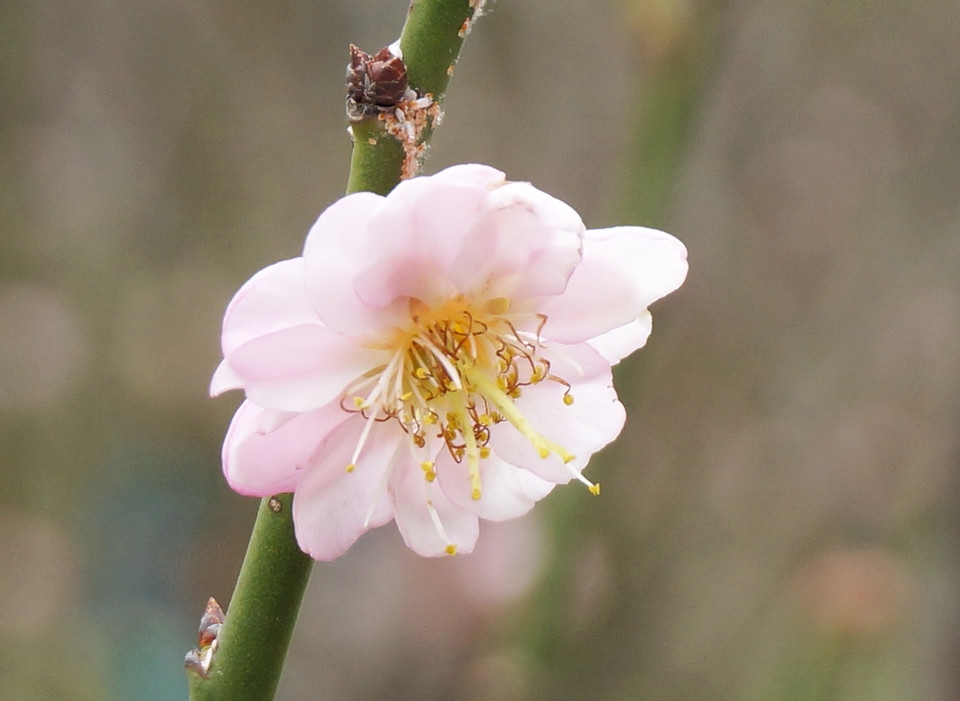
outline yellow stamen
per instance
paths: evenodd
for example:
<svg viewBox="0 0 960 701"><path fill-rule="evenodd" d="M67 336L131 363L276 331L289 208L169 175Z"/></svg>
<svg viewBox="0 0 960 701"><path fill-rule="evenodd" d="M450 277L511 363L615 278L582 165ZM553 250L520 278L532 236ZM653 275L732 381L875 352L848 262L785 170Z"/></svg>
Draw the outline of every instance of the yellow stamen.
<svg viewBox="0 0 960 701"><path fill-rule="evenodd" d="M356 465L353 463L347 465L345 469L347 473L352 473L356 469Z"/></svg>
<svg viewBox="0 0 960 701"><path fill-rule="evenodd" d="M426 502L428 513L432 521L437 533L447 544L444 551L453 556L456 552L456 546L447 535L435 507L434 506L432 500L428 498Z"/></svg>
<svg viewBox="0 0 960 701"><path fill-rule="evenodd" d="M510 309L510 300L506 297L498 297L488 300L484 305L483 310L487 313L493 315L503 315Z"/></svg>
<svg viewBox="0 0 960 701"><path fill-rule="evenodd" d="M464 392L454 392L450 396L466 447L466 454L468 465L468 471L471 483L471 499L478 500L482 497L479 463L480 453L468 411Z"/></svg>
<svg viewBox="0 0 960 701"><path fill-rule="evenodd" d="M562 400L565 405L569 406L573 404L574 402L574 397L570 394L564 394Z"/></svg>
<svg viewBox="0 0 960 701"><path fill-rule="evenodd" d="M541 458L547 458L551 452L557 455L565 464L570 462L576 458L559 445L545 438L534 430L508 394L501 390L497 383L492 381L482 373L468 371L464 374L476 385L481 394L495 405L501 414L523 435L529 440L538 451Z"/></svg>
<svg viewBox="0 0 960 701"><path fill-rule="evenodd" d="M436 473L434 469L434 463L431 461L423 461L421 464L421 468L424 473L425 479L429 482L433 482L436 478Z"/></svg>

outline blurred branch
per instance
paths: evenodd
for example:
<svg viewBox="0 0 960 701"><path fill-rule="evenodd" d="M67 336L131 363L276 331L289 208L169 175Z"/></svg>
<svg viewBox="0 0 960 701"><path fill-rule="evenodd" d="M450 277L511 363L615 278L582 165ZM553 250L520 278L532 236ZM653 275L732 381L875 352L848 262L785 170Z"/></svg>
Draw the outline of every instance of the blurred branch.
<svg viewBox="0 0 960 701"><path fill-rule="evenodd" d="M632 142L621 165L621 185L617 202L618 218L660 228L666 225L675 187L704 94L704 88L711 76L722 46L718 38L718 25L727 5L726 1L705 3L660 3L660 12L643 12L646 3L637 2L634 6L633 31L642 50L641 73L642 86L636 99L632 129Z"/></svg>
<svg viewBox="0 0 960 701"><path fill-rule="evenodd" d="M650 562L659 544L654 536L648 545L650 553L630 552L622 543L634 544L634 538L613 531L602 509L583 507L584 493L577 491L554 495L547 510L555 555L538 590L531 596L529 609L517 622L519 654L537 667L550 686L544 692L568 698L599 697L616 694L597 680L610 679L613 684L619 678L605 674L609 659L604 643L612 639L625 643L630 636L643 637L635 628L638 612L659 599L654 592L636 591L644 561ZM631 6L652 10L633 26L638 45L649 49L643 59L643 85L634 104L635 118L630 122L629 145L620 167L620 180L615 207L618 222L665 227L673 194L706 85L722 46L713 38L727 3L662 3L655 7L641 1ZM597 617L574 625L566 612L576 609L578 577L590 545L601 540L608 546L614 562L609 587L620 594ZM622 444L614 444L590 462L594 475L603 474L605 464L631 461ZM626 406L636 405L638 382L624 383L621 398ZM644 362L642 352L614 369L617 376L632 372ZM675 16L656 15L655 10L663 5L681 13Z"/></svg>

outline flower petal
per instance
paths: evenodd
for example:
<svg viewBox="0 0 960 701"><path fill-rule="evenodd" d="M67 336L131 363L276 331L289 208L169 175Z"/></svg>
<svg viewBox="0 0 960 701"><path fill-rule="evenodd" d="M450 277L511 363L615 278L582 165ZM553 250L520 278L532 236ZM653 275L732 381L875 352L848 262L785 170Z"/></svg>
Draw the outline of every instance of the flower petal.
<svg viewBox="0 0 960 701"><path fill-rule="evenodd" d="M640 317L629 323L588 340L589 345L599 352L605 359L613 365L617 364L623 357L644 346L652 330L652 315L646 310Z"/></svg>
<svg viewBox="0 0 960 701"><path fill-rule="evenodd" d="M303 254L307 296L319 316L327 326L342 333L361 334L380 328L384 323L383 313L372 309L358 298L354 290L354 281L359 272L369 266L372 254L376 251L376 242L371 240L368 223L371 215L383 205L385 197L369 192L357 192L340 199L325 210L310 229L306 240Z"/></svg>
<svg viewBox="0 0 960 701"><path fill-rule="evenodd" d="M544 337L564 343L579 343L625 325L642 316L648 305L681 286L687 272L686 249L677 239L663 232L637 227L617 227L609 229L588 231L583 241L583 259L571 276L567 288L562 294L544 299L539 311L548 317L543 329Z"/></svg>
<svg viewBox="0 0 960 701"><path fill-rule="evenodd" d="M244 387L245 381L232 369L227 361L223 360L217 367L211 380L210 388L209 392L211 397L215 397L227 391L234 389L240 389Z"/></svg>
<svg viewBox="0 0 960 701"><path fill-rule="evenodd" d="M544 226L574 234L581 238L584 234L585 227L579 214L566 203L540 190L527 182L510 182L505 185L492 191L490 199L492 208L503 208L518 205L533 213Z"/></svg>
<svg viewBox="0 0 960 701"><path fill-rule="evenodd" d="M302 550L318 560L329 561L341 555L366 531L389 521L393 515L393 505L386 490L386 473L392 469L397 456L409 454L402 440L407 436L394 425L377 425L367 438L355 469L347 471L367 421L356 413L332 431L319 447L294 496L293 515L297 540Z"/></svg>
<svg viewBox="0 0 960 701"><path fill-rule="evenodd" d="M222 345L225 356L243 344L264 335L287 328L308 324L320 324L319 318L307 299L304 278L303 258L294 258L273 264L256 273L240 289L229 303L224 316L222 339Z"/></svg>
<svg viewBox="0 0 960 701"><path fill-rule="evenodd" d="M436 465L439 481L445 495L458 506L484 519L498 521L519 517L529 511L537 501L547 495L556 484L544 480L528 471L509 464L493 453L488 457L480 460L481 499L472 499L472 486L466 462L457 463L445 449L437 458Z"/></svg>
<svg viewBox="0 0 960 701"><path fill-rule="evenodd" d="M459 164L445 168L432 176L432 180L436 181L451 180L471 183L489 189L503 185L506 181L504 173L492 167L480 164Z"/></svg>
<svg viewBox="0 0 960 701"><path fill-rule="evenodd" d="M573 270L580 260L580 231L551 225L550 220L558 217L541 217L531 203L519 198L495 209L474 224L467 233L462 250L453 265L450 274L460 292L494 298L521 299L546 295L556 295L563 291Z"/></svg>
<svg viewBox="0 0 960 701"><path fill-rule="evenodd" d="M547 354L551 364L551 374L570 382L571 406L564 403L565 386L549 380L524 388L521 396L515 400L516 406L543 437L556 443L575 457L567 465L554 453L543 459L529 440L513 427L503 422L491 430L490 447L507 462L530 471L549 482L567 483L576 471L582 470L592 455L618 436L625 420L625 411L613 388L610 364L585 343L577 346L550 346Z"/></svg>
<svg viewBox="0 0 960 701"><path fill-rule="evenodd" d="M370 235L375 247L368 257L369 267L356 277L355 286L356 293L366 304L378 308L385 308L398 301L404 311L408 309L407 299L411 297L430 303L448 298L457 291L448 273L451 263L460 253L464 239L471 226L487 212L489 189L478 184L449 177L440 180L422 177L401 182L388 196L382 207L369 218Z"/></svg>
<svg viewBox="0 0 960 701"><path fill-rule="evenodd" d="M304 260L296 257L264 268L244 284L229 304L224 317L222 343L225 358L215 373L211 383L211 394L218 394L229 389L244 388L249 398L263 407L292 411L308 411L327 405L352 381L382 360L383 352L358 346L357 341L340 335L325 327L308 301L304 281Z"/></svg>
<svg viewBox="0 0 960 701"><path fill-rule="evenodd" d="M295 490L305 467L319 440L334 427L350 416L336 406L305 413L294 413L262 408L249 401L244 401L235 414L226 435L222 452L223 468L228 484L240 494L262 497Z"/></svg>
<svg viewBox="0 0 960 701"><path fill-rule="evenodd" d="M432 557L447 554L449 544L455 545L457 553L465 554L472 551L479 534L479 523L476 515L457 506L447 498L437 484L428 482L419 467L395 471L389 484L395 505L395 519L399 530L407 546L422 556ZM430 512L432 507L447 539L441 534Z"/></svg>
<svg viewBox="0 0 960 701"><path fill-rule="evenodd" d="M252 340L234 350L227 358L231 371L242 379L248 398L261 406L290 411L307 411L321 407L338 398L348 385L369 370L384 363L386 355L384 351L360 346L355 339L342 336L319 324L312 324L283 329Z"/></svg>

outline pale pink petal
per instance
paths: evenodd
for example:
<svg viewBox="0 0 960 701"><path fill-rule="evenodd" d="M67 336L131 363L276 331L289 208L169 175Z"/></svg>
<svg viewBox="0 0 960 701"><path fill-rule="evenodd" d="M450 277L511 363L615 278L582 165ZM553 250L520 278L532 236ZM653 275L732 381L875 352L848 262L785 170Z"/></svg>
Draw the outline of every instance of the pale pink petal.
<svg viewBox="0 0 960 701"><path fill-rule="evenodd" d="M398 454L409 458L409 452L404 444L405 435L395 424L379 424L365 442L355 468L349 473L346 468L352 461L366 422L358 413L331 432L319 446L294 496L293 515L297 540L302 550L318 560L331 560L342 554L367 530L387 523L393 516L393 505L386 489L388 471L392 469Z"/></svg>
<svg viewBox="0 0 960 701"><path fill-rule="evenodd" d="M243 285L230 302L225 313L223 324L222 345L225 356L241 345L261 336L290 327L321 323L316 313L307 300L305 287L303 258L297 258L278 262L258 272Z"/></svg>
<svg viewBox="0 0 960 701"><path fill-rule="evenodd" d="M603 357L613 365L634 351L644 346L652 330L652 315L646 310L640 317L625 325L614 329L589 340L589 345L599 352Z"/></svg>
<svg viewBox="0 0 960 701"><path fill-rule="evenodd" d="M530 441L508 423L497 424L491 432L490 447L507 462L530 471L548 481L566 484L572 477L571 469L581 471L592 454L619 436L625 419L625 411L613 387L609 363L585 343L578 346L550 346L546 354L551 362L551 374L561 377L571 385L572 405L563 403L564 386L548 379L525 389L515 403L536 431L575 457L567 465L554 453L543 459Z"/></svg>
<svg viewBox="0 0 960 701"><path fill-rule="evenodd" d="M519 201L496 208L474 224L468 232L459 256L452 266L451 273L459 291L465 294L489 298L504 297L512 300L547 295L556 295L563 291L572 272L580 260L580 232L554 226L544 222L529 203Z"/></svg>
<svg viewBox="0 0 960 701"><path fill-rule="evenodd" d="M303 259L297 258L274 264L255 274L238 292L228 306L224 319L222 342L225 358L215 373L211 383L211 393L218 394L229 389L245 388L248 397L261 406L288 411L308 411L325 405L337 396L347 384L382 360L382 353L357 346L356 341L339 335L324 326L308 301L305 292Z"/></svg>
<svg viewBox="0 0 960 701"><path fill-rule="evenodd" d="M395 471L389 484L395 505L395 519L399 530L407 546L420 555L431 557L447 554L447 547L451 544L455 545L457 553L464 554L472 552L479 533L479 523L476 515L457 506L446 497L438 485L427 481L419 466ZM442 536L430 513L431 505L443 530Z"/></svg>
<svg viewBox="0 0 960 701"><path fill-rule="evenodd" d="M543 330L544 337L564 343L576 343L587 340L629 323L640 317L651 303L679 287L687 274L686 249L677 239L663 232L637 227L619 227L610 229L588 231L583 243L583 260L574 272L564 293L553 297L544 298L540 309L548 318Z"/></svg>
<svg viewBox="0 0 960 701"><path fill-rule="evenodd" d="M354 284L357 295L364 303L376 308L386 308L398 300L405 311L408 307L406 299L412 297L428 303L445 300L458 290L449 276L450 265L460 252L468 230L488 209L489 190L472 182L450 178L438 180L422 177L401 182L387 197L383 205L369 218L370 239L376 242L376 248L367 259L367 268L356 277Z"/></svg>
<svg viewBox="0 0 960 701"><path fill-rule="evenodd" d="M357 297L354 286L356 276L369 267L376 253L378 242L372 238L368 223L370 218L385 202L385 197L367 192L358 192L340 199L325 210L309 230L304 249L304 264L307 296L319 316L327 326L340 332L357 335L381 329L397 321L384 316L383 310L372 309Z"/></svg>
<svg viewBox="0 0 960 701"><path fill-rule="evenodd" d="M307 411L321 407L338 398L347 386L365 372L386 362L388 358L384 351L360 346L355 339L339 335L318 324L283 329L251 340L233 351L227 359L234 375L241 378L248 397L260 406L291 411Z"/></svg>
<svg viewBox="0 0 960 701"><path fill-rule="evenodd" d="M244 401L235 414L226 435L222 452L224 474L229 485L240 494L263 497L294 490L299 482L302 472L318 443L330 430L349 416L338 407L326 408L306 413L292 413L262 408L249 401Z"/></svg>
<svg viewBox="0 0 960 701"><path fill-rule="evenodd" d="M211 397L215 397L229 390L243 388L245 381L232 369L227 361L223 360L217 367L211 380L210 389L210 393Z"/></svg>
<svg viewBox="0 0 960 701"><path fill-rule="evenodd" d="M510 182L491 192L491 208L502 208L520 206L534 214L545 227L573 233L580 237L585 233L585 227L581 218L575 210L564 202L538 189L527 182Z"/></svg>
<svg viewBox="0 0 960 701"><path fill-rule="evenodd" d="M506 463L496 453L480 460L481 498L476 500L472 498L472 485L466 461L459 463L455 462L448 451L443 451L435 461L438 478L445 495L458 506L484 519L498 521L519 517L529 511L536 502L552 490L556 483L546 481L527 471Z"/></svg>
<svg viewBox="0 0 960 701"><path fill-rule="evenodd" d="M489 166L478 164L460 164L446 168L430 177L435 181L453 180L461 182L466 182L481 186L487 189L492 189L506 183L505 176L503 172Z"/></svg>

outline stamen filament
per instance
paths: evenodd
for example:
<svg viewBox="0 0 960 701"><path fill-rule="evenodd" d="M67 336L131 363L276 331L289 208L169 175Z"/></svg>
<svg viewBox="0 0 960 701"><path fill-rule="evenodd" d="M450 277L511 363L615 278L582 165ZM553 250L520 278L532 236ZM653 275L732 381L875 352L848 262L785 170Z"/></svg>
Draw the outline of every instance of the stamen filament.
<svg viewBox="0 0 960 701"><path fill-rule="evenodd" d="M480 453L473 427L473 422L469 416L464 392L455 392L450 396L451 402L454 406L454 412L460 422L460 429L465 443L469 477L471 484L471 498L478 501L482 495L479 463Z"/></svg>
<svg viewBox="0 0 960 701"><path fill-rule="evenodd" d="M441 350L434 345L427 336L421 335L417 337L416 342L425 346L443 366L456 390L460 390L463 388L461 383L460 374L455 367Z"/></svg>
<svg viewBox="0 0 960 701"><path fill-rule="evenodd" d="M348 472L352 472L351 467L355 468L358 459L362 449L368 437L378 415L381 407L377 405L374 411L369 417L366 422L359 438L351 459L350 463L347 468Z"/></svg>
<svg viewBox="0 0 960 701"><path fill-rule="evenodd" d="M475 385L480 393L495 405L500 412L510 423L536 447L541 457L546 458L551 452L557 455L565 464L570 462L576 458L559 445L547 439L535 431L510 397L495 382L491 380L482 372L478 372L471 369L464 369L464 374L468 381Z"/></svg>
<svg viewBox="0 0 960 701"><path fill-rule="evenodd" d="M438 513L433 504L432 500L428 497L426 501L426 505L429 515L438 534L447 544L445 550L450 555L456 554L456 546L447 535L441 521ZM428 482L428 491L430 486Z"/></svg>

